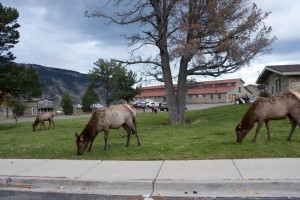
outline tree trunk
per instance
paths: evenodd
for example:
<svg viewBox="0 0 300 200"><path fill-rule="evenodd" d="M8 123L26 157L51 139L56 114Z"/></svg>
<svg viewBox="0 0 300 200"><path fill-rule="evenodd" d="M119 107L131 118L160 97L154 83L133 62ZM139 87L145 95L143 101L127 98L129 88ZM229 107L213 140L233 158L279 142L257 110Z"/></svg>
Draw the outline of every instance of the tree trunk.
<svg viewBox="0 0 300 200"><path fill-rule="evenodd" d="M180 68L178 78L177 91L176 95L177 101L178 119L178 123L183 124L185 123L185 111L186 97L186 93L187 71L188 59L182 57L180 63Z"/></svg>
<svg viewBox="0 0 300 200"><path fill-rule="evenodd" d="M163 73L165 88L167 101L168 105L170 121L171 124L177 124L179 123L178 118L178 114L177 105L174 87L173 83L171 70L169 60L169 56L163 52L161 50L160 56L161 54L162 68Z"/></svg>
<svg viewBox="0 0 300 200"><path fill-rule="evenodd" d="M8 106L5 110L6 110L6 118L8 118L8 108L9 110Z"/></svg>

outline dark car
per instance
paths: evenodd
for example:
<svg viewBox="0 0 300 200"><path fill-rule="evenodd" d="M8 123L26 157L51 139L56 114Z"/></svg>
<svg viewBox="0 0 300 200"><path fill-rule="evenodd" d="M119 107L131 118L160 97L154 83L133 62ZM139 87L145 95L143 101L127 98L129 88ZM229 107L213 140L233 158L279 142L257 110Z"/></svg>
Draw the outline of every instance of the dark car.
<svg viewBox="0 0 300 200"><path fill-rule="evenodd" d="M168 103L167 102L163 102L159 104L159 110L162 111L166 111L164 110L168 111Z"/></svg>
<svg viewBox="0 0 300 200"><path fill-rule="evenodd" d="M168 111L168 103L167 102L163 102L159 104L159 110L162 111L166 111L164 110ZM187 106L185 106L185 110L187 110Z"/></svg>
<svg viewBox="0 0 300 200"><path fill-rule="evenodd" d="M142 105L141 102L136 102L131 105L135 108L141 108Z"/></svg>

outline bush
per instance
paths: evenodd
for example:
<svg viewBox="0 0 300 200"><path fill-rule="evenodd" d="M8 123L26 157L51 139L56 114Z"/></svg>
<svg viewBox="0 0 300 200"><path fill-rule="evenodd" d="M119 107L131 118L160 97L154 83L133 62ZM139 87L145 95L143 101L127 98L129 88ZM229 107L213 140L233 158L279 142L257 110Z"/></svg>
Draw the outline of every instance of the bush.
<svg viewBox="0 0 300 200"><path fill-rule="evenodd" d="M14 115L19 116L23 116L24 114L25 106L21 101L17 100L13 102L13 107L14 107L13 111Z"/></svg>

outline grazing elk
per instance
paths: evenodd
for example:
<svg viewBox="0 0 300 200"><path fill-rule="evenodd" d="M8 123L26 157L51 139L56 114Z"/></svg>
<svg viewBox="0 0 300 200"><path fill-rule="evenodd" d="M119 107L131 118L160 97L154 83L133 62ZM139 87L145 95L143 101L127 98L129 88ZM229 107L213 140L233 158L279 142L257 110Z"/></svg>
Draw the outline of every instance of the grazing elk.
<svg viewBox="0 0 300 200"><path fill-rule="evenodd" d="M152 113L157 113L158 111L158 110L157 106L154 105L150 107L152 111Z"/></svg>
<svg viewBox="0 0 300 200"><path fill-rule="evenodd" d="M269 126L269 120L276 120L283 119L288 117L291 123L291 130L289 135L287 139L289 141L291 140L297 124L300 125L300 90L296 91L289 92L285 94L276 96L260 98L253 103L248 110L244 116L241 121L236 127L237 142L242 142L243 139L247 134L254 126L255 122L258 122L255 135L252 141L255 143L259 131L263 123L265 122L268 136L268 140L271 140Z"/></svg>
<svg viewBox="0 0 300 200"><path fill-rule="evenodd" d="M98 134L100 132L104 131L104 138L105 142L104 149L105 151L107 148L107 142L109 133L109 129L115 129L123 127L127 133L127 142L126 147L130 146L129 145L131 132L136 135L138 145L140 145L138 134L136 128L136 123L135 119L136 111L131 105L127 104L118 104L120 105L115 105L108 107L106 107L96 110L80 135L75 132L76 139L77 151L78 155L81 155L87 147L89 145L88 151L91 151L92 145L94 140Z"/></svg>
<svg viewBox="0 0 300 200"><path fill-rule="evenodd" d="M39 114L36 118L36 119L32 125L33 129L33 131L35 131L38 124L40 123L40 130L42 125L43 125L45 131L45 129L44 121L49 121L49 125L48 130L50 127L52 123L54 127L55 130L55 124L53 118L54 118L54 114L51 112L44 112L46 113Z"/></svg>

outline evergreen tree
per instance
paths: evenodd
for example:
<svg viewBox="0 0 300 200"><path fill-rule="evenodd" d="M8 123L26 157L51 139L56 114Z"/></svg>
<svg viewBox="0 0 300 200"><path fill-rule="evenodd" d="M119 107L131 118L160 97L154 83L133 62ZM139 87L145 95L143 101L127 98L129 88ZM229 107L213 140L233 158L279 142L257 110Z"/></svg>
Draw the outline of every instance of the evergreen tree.
<svg viewBox="0 0 300 200"><path fill-rule="evenodd" d="M17 30L20 26L17 22L19 15L18 11L16 9L3 6L0 2L0 68L0 104L5 102L6 106L13 106L13 102L22 99L30 99L33 97L41 96L42 92L42 85L36 72L32 67L26 69L25 66L11 63L15 58L15 57L9 50L14 47L14 45L18 43L19 36L19 32Z"/></svg>
<svg viewBox="0 0 300 200"><path fill-rule="evenodd" d="M138 79L136 74L130 70L129 71L125 68L119 63L114 60L107 61L107 60L100 59L93 64L97 65L89 72L89 77L94 83L98 83L97 87L102 85L104 89L104 94L106 102L106 105L108 105L114 100L119 100L123 99L129 101L141 92L141 86L135 87L133 86L142 80Z"/></svg>
<svg viewBox="0 0 300 200"><path fill-rule="evenodd" d="M70 96L68 92L64 92L61 102L61 105L63 109L64 114L67 115L72 115L73 113L73 103Z"/></svg>
<svg viewBox="0 0 300 200"><path fill-rule="evenodd" d="M4 65L0 66L0 105L6 98L6 101L11 101L14 99L29 99L40 96L42 93L42 84L40 81L36 70L31 67L27 68L23 65L13 63L9 63Z"/></svg>
<svg viewBox="0 0 300 200"><path fill-rule="evenodd" d="M6 62L13 61L15 58L13 54L9 51L9 49L14 47L14 45L18 43L19 36L19 32L17 30L20 26L17 22L19 15L18 11L16 9L8 7L4 7L0 2L0 54L0 62Z"/></svg>
<svg viewBox="0 0 300 200"><path fill-rule="evenodd" d="M91 112L92 110L92 104L97 103L99 100L98 95L95 93L94 88L92 84L91 83L88 87L88 89L81 98L82 104L82 108L83 112Z"/></svg>

